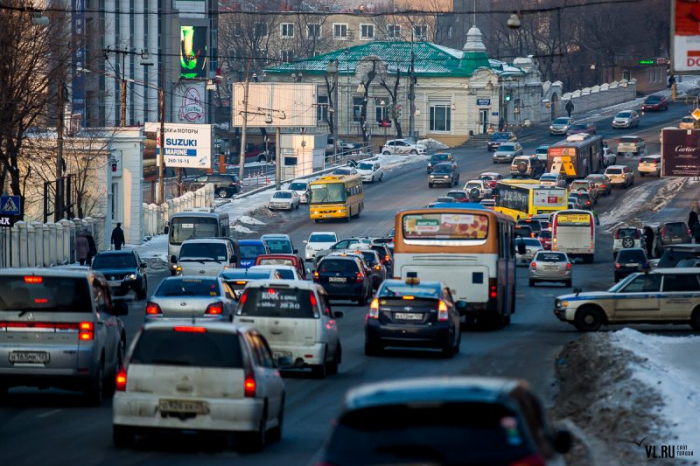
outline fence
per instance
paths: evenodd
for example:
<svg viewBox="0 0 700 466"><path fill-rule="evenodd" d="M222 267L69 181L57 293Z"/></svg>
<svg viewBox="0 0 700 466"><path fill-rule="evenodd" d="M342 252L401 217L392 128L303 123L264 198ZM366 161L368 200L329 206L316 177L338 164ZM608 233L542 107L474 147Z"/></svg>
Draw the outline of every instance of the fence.
<svg viewBox="0 0 700 466"><path fill-rule="evenodd" d="M202 208L210 208L214 206L214 184L208 184L196 191L188 192L177 198L172 199L160 205L152 204L143 204L143 217L144 235L149 236L153 236L164 233L165 227L170 218L176 213L182 212L187 209Z"/></svg>
<svg viewBox="0 0 700 466"><path fill-rule="evenodd" d="M68 264L76 262L75 251L75 243L77 235L80 231L87 230L92 234L99 251L104 244L105 226L104 218L87 218L70 220L65 219L55 223L27 222L19 221L13 227L0 229L0 261L3 268L16 267L49 267Z"/></svg>

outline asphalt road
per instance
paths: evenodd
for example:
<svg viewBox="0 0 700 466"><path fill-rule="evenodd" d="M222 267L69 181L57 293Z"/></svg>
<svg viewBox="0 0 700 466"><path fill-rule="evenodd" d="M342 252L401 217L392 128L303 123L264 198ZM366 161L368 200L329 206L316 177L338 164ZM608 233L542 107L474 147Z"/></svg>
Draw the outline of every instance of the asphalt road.
<svg viewBox="0 0 700 466"><path fill-rule="evenodd" d="M345 318L339 321L344 358L338 375L320 381L302 373L286 374L287 397L285 431L281 442L270 445L260 454L242 456L226 448L220 440L187 435L155 437L140 442L134 449L118 450L111 445L111 402L99 408L85 407L78 395L55 390L12 389L6 406L0 408L0 443L4 465L39 464L224 464L234 462L243 465L302 465L310 463L320 447L345 392L351 387L364 382L419 376L442 376L462 374L507 376L527 379L548 404L554 394L553 379L554 358L561 346L580 336L573 328L556 320L551 312L554 296L571 291L561 286L539 286L535 291L527 286L526 270L520 268L517 281L517 311L510 326L500 331L465 329L460 353L450 360L444 360L429 351L397 351L378 357L367 358L363 352L363 323L366 309L338 301L334 308L345 312ZM424 164L419 164L389 173L382 182L366 187L366 208L360 218L349 223L316 224L309 221L306 207L294 213L276 213L254 236L270 232L288 232L299 250L311 231L334 230L341 238L356 235L383 235L393 227L395 212L402 208L425 205L449 190L445 188L428 189ZM574 286L590 289L601 289L612 284L611 236L599 234L595 264L574 266ZM658 148L658 131L670 122L675 124L687 110L677 103L667 112L645 115L640 129L616 131L610 129L610 118L598 123L600 133L606 138L631 133L645 137L651 153ZM461 184L484 171L508 172L509 165L493 165L490 154L484 149L454 149L461 171ZM125 320L130 340L143 321L144 306L143 302L134 304ZM527 153L540 144L559 141L541 129L522 139ZM595 210L602 213L617 204L628 191L616 190L611 196L600 201ZM165 274L157 271L148 277L152 291ZM675 335L688 333L683 329L663 329L663 333ZM636 184L650 183L648 179L637 177ZM634 164L637 160L627 159L623 163Z"/></svg>

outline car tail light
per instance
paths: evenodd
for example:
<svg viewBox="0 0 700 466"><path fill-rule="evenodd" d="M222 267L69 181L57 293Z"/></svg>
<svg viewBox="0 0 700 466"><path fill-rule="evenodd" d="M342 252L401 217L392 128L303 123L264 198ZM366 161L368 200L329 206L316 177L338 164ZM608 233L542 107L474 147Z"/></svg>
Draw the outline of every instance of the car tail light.
<svg viewBox="0 0 700 466"><path fill-rule="evenodd" d="M223 314L223 303L219 302L217 302L209 305L206 309L205 314L210 315L219 315Z"/></svg>
<svg viewBox="0 0 700 466"><path fill-rule="evenodd" d="M363 280L363 276L361 272L357 272L356 277L356 281L357 283L361 283Z"/></svg>
<svg viewBox="0 0 700 466"><path fill-rule="evenodd" d="M251 370L246 372L244 383L244 396L254 398L256 394L256 382L255 378L254 371Z"/></svg>
<svg viewBox="0 0 700 466"><path fill-rule="evenodd" d="M531 264L531 268L532 270L536 270L537 268L536 262L533 261Z"/></svg>
<svg viewBox="0 0 700 466"><path fill-rule="evenodd" d="M490 286L490 292L489 294L490 298L496 298L497 296L497 287L495 283L492 283ZM495 281L495 279L492 280Z"/></svg>
<svg viewBox="0 0 700 466"><path fill-rule="evenodd" d="M378 313L379 303L377 298L374 298L371 302L370 306L370 310L368 316L370 318L378 318L379 314Z"/></svg>
<svg viewBox="0 0 700 466"><path fill-rule="evenodd" d="M566 271L571 271L571 263L567 263L566 266Z"/></svg>
<svg viewBox="0 0 700 466"><path fill-rule="evenodd" d="M533 232L531 232L530 235L531 238L535 238L535 233Z"/></svg>
<svg viewBox="0 0 700 466"><path fill-rule="evenodd" d="M79 340L84 341L89 341L94 339L94 327L92 322L80 322L78 327L79 329Z"/></svg>
<svg viewBox="0 0 700 466"><path fill-rule="evenodd" d="M149 315L157 315L161 314L162 316L162 311L159 305L155 303L149 302L148 302L146 306L146 314Z"/></svg>
<svg viewBox="0 0 700 466"><path fill-rule="evenodd" d="M43 278L39 276L25 276L24 278L24 282L28 284L41 284L43 280Z"/></svg>
<svg viewBox="0 0 700 466"><path fill-rule="evenodd" d="M115 387L116 391L125 391L127 382L127 376L125 368L121 368L117 374L115 380Z"/></svg>
<svg viewBox="0 0 700 466"><path fill-rule="evenodd" d="M666 237L665 236L665 227L662 227L662 228L660 233L662 238Z"/></svg>
<svg viewBox="0 0 700 466"><path fill-rule="evenodd" d="M317 306L317 301L316 299L313 291L310 291L309 294L309 298L311 306L314 308Z"/></svg>
<svg viewBox="0 0 700 466"><path fill-rule="evenodd" d="M532 455L515 461L510 463L510 466L546 466L546 464L542 457L538 455Z"/></svg>
<svg viewBox="0 0 700 466"><path fill-rule="evenodd" d="M313 281L318 282L320 280L319 273L318 271L314 271L313 274Z"/></svg>
<svg viewBox="0 0 700 466"><path fill-rule="evenodd" d="M241 309L245 303L247 299L248 295L248 290L245 290L244 292L239 299L239 309Z"/></svg>
<svg viewBox="0 0 700 466"><path fill-rule="evenodd" d="M448 319L448 309L446 304L444 301L440 300L438 306L438 321L447 321Z"/></svg>
<svg viewBox="0 0 700 466"><path fill-rule="evenodd" d="M620 265L619 263L615 263L615 268L616 270L620 269Z"/></svg>

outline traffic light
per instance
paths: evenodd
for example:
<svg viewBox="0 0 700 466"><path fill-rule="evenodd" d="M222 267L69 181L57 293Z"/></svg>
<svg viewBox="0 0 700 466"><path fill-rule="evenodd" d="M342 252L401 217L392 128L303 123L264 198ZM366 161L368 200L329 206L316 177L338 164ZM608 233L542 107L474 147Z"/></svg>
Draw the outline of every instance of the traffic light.
<svg viewBox="0 0 700 466"><path fill-rule="evenodd" d="M511 101L512 95L509 93L508 92L505 96L505 101L507 102Z"/></svg>

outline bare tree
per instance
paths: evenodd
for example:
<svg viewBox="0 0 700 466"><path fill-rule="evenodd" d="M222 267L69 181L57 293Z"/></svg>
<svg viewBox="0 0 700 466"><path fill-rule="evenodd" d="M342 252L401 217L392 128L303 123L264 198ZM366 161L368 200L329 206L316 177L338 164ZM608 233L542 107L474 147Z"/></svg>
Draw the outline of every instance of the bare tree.
<svg viewBox="0 0 700 466"><path fill-rule="evenodd" d="M364 85L363 100L359 117L359 121L365 146L369 140L369 128L367 124L367 107L369 99L369 94L372 83L379 76L385 76L387 71L386 65L377 55L370 55L363 58L357 65L355 72L357 79Z"/></svg>
<svg viewBox="0 0 700 466"><path fill-rule="evenodd" d="M390 86L391 82L389 82L390 74L388 73L384 75L380 76L379 83L385 89L389 95L391 100L391 117L396 129L396 136L399 140L403 138L402 128L398 110L400 104L398 103L399 93L399 88L401 80L401 67L397 64L395 71L392 88Z"/></svg>

